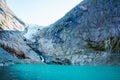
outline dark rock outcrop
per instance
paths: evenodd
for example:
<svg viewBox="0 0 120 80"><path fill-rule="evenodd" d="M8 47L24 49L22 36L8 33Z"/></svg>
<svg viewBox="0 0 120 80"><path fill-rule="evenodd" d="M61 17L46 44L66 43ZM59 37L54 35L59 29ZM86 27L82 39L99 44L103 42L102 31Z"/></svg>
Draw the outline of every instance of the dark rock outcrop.
<svg viewBox="0 0 120 80"><path fill-rule="evenodd" d="M30 42L32 48L34 48L38 51L44 53L41 55L47 55L46 57L50 56L54 56L54 58L59 58L57 57L61 56L59 60L68 59L73 63L71 64L80 65L120 65L120 1L118 0L85 0L79 4L69 12L62 18L47 28L40 30L42 31L37 31L33 38L30 39L34 41L35 42ZM57 62L59 62L58 59Z"/></svg>

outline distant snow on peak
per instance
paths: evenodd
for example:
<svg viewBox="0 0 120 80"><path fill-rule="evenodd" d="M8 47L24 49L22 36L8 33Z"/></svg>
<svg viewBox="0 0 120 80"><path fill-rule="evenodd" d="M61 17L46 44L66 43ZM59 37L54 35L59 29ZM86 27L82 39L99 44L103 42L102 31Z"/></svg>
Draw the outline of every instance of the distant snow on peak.
<svg viewBox="0 0 120 80"><path fill-rule="evenodd" d="M31 39L35 33L39 30L43 28L42 26L36 25L30 25L26 27L25 30L26 34L23 36L27 39Z"/></svg>

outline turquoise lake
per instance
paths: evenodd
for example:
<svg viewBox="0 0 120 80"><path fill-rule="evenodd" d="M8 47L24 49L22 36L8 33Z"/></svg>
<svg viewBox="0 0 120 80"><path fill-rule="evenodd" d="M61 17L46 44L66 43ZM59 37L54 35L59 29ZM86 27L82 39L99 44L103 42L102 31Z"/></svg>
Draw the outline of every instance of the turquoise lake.
<svg viewBox="0 0 120 80"><path fill-rule="evenodd" d="M18 65L14 65L5 67L0 67L0 80L120 80L120 66L66 66L52 65L48 65L32 64L16 64Z"/></svg>

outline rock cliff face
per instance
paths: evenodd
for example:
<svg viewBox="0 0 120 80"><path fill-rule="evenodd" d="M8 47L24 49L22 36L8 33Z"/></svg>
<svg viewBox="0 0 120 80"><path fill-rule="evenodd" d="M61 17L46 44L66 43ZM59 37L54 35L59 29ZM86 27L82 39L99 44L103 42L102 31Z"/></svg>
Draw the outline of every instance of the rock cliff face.
<svg viewBox="0 0 120 80"><path fill-rule="evenodd" d="M14 55L15 55L20 58L24 59L28 59L37 60L39 61L39 56L28 46L24 40L26 39L22 36L21 32L15 31L0 31L0 46L3 48L7 51L13 54Z"/></svg>
<svg viewBox="0 0 120 80"><path fill-rule="evenodd" d="M35 42L28 42L28 45L32 47L36 52L38 52L44 56L46 63L68 64L79 65L120 65L120 0L84 0L83 2L79 4L58 21L51 25L47 28L40 30L38 30L34 36L30 39L34 41Z"/></svg>
<svg viewBox="0 0 120 80"><path fill-rule="evenodd" d="M5 0L0 0L0 52L0 63L22 63L26 62L29 63L40 62L40 63L45 60L45 63L51 64L72 65L120 65L120 0L84 0L59 20L54 23L48 27L43 29L38 26L33 28L27 28L26 28L24 32L20 32L25 28L26 24L19 19L15 15L7 6ZM31 34L31 29L32 29L32 33Z"/></svg>
<svg viewBox="0 0 120 80"><path fill-rule="evenodd" d="M22 30L25 28L26 24L17 17L16 16L8 7L5 1L6 0L0 0L0 63L25 63L23 62L32 63L30 62L34 63L39 62L41 63L40 56L35 52L26 44L25 39L23 35L24 32Z"/></svg>
<svg viewBox="0 0 120 80"><path fill-rule="evenodd" d="M17 17L8 7L5 0L0 0L0 30L24 30L24 28L26 24Z"/></svg>
<svg viewBox="0 0 120 80"><path fill-rule="evenodd" d="M1 63L5 63L3 62L8 63L10 64L15 63L22 63L22 61L16 57L12 55L2 48L0 46L0 62L0 66L3 66L5 64L1 64ZM7 65L8 65L9 64L7 64Z"/></svg>

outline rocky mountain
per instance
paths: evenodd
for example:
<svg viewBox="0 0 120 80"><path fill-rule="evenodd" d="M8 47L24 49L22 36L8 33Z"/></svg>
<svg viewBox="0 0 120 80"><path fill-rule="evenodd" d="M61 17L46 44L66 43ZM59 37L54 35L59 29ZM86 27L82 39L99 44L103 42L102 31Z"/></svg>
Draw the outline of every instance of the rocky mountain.
<svg viewBox="0 0 120 80"><path fill-rule="evenodd" d="M24 31L23 33L23 31L26 26L26 24L17 17L8 7L5 1L6 0L0 0L0 63L5 63L7 66L7 64L20 63L41 63L40 56L34 51L26 44L26 40L24 36L22 35L26 32Z"/></svg>
<svg viewBox="0 0 120 80"><path fill-rule="evenodd" d="M9 8L7 5L5 0L0 0L0 30L22 30L20 31L24 30L24 28L26 25L23 21L18 18Z"/></svg>
<svg viewBox="0 0 120 80"><path fill-rule="evenodd" d="M84 0L74 8L63 17L59 20L54 23L48 27L41 30L38 30L30 40L34 41L32 42L27 42L27 43L34 51L39 53L40 54L45 58L45 62L48 63L63 64L82 65L120 65L120 0Z"/></svg>
<svg viewBox="0 0 120 80"><path fill-rule="evenodd" d="M0 63L6 63L10 64L17 63L45 63L50 64L71 65L120 65L120 0L84 0L70 11L64 16L60 19L54 23L45 28L42 28L38 26L34 25L33 25L26 27L26 24L17 17L8 7L5 1L6 0L0 0Z"/></svg>

